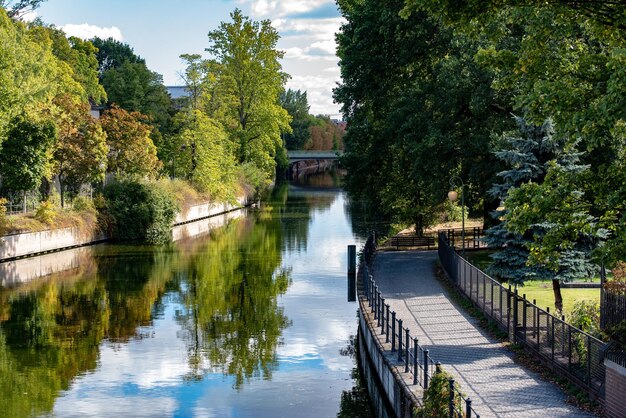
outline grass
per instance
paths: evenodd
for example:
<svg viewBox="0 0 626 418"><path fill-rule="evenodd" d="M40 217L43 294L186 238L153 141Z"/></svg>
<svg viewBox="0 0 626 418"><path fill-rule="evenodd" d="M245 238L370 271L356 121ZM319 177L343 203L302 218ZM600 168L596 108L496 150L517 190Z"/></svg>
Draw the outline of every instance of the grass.
<svg viewBox="0 0 626 418"><path fill-rule="evenodd" d="M526 298L531 301L536 298L536 305L545 310L548 306L553 313L555 309L554 302L554 295L551 281L534 281L528 283L522 287L518 287L518 293L521 295L526 294ZM562 287L561 292L563 300L563 309L565 316L571 311L575 303L584 300L591 300L599 303L600 299L600 288L587 289L577 288L571 288L563 289Z"/></svg>
<svg viewBox="0 0 626 418"><path fill-rule="evenodd" d="M532 302L535 298L537 306L543 309L549 307L551 312L555 312L554 295L551 281L529 281L523 286L517 288L520 295L526 294L526 298ZM576 302L584 300L591 300L599 303L600 297L600 288L591 289L571 288L566 289L562 288L561 292L563 299L563 312L566 316L570 312ZM467 257L470 262L482 270L485 271L492 261L490 255L494 251L478 251L467 253ZM598 277L580 281L592 282L599 281Z"/></svg>

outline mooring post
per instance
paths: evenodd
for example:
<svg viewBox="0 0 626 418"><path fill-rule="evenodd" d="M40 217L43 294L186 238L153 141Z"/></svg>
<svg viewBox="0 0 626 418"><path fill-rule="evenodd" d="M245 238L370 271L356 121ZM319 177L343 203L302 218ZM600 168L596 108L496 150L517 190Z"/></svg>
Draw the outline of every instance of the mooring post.
<svg viewBox="0 0 626 418"><path fill-rule="evenodd" d="M351 274L356 274L356 245L348 245L348 273Z"/></svg>

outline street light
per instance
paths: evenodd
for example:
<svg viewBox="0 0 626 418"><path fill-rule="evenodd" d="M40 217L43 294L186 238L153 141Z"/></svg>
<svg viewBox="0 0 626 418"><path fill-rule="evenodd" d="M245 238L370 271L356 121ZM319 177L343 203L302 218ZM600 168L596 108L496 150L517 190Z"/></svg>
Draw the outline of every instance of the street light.
<svg viewBox="0 0 626 418"><path fill-rule="evenodd" d="M452 188L448 193L448 199L452 202L457 201L458 197L458 193L454 189L460 186L461 190L461 197L462 219L462 257L465 258L465 231L464 222L465 216L464 193L464 184L462 180L459 176L452 176L449 181L449 183Z"/></svg>

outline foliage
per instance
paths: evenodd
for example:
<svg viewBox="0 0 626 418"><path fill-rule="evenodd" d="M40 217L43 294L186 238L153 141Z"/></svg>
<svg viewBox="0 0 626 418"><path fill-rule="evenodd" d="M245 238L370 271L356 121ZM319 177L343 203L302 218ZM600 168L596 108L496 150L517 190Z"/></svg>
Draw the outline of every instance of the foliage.
<svg viewBox="0 0 626 418"><path fill-rule="evenodd" d="M154 177L160 168L161 164L157 157L156 148L150 136L152 130L150 126L146 124L145 116L137 112L129 112L117 106L113 106L105 112L100 120L107 139L107 144L109 148L108 163L108 171L122 175Z"/></svg>
<svg viewBox="0 0 626 418"><path fill-rule="evenodd" d="M97 49L96 57L99 65L98 69L101 77L108 70L120 67L122 64L127 62L132 63L145 64L145 60L139 56L135 54L133 50L129 45L111 38L103 39L96 37L91 40L91 42Z"/></svg>
<svg viewBox="0 0 626 418"><path fill-rule="evenodd" d="M450 387L449 381L453 376L442 370L434 374L429 381L429 386L424 395L423 406L419 407L414 410L413 416L424 418L445 418L449 417ZM463 410L463 403L461 397L455 394L455 405L458 410ZM458 391L458 384L455 385Z"/></svg>
<svg viewBox="0 0 626 418"><path fill-rule="evenodd" d="M328 116L319 116L315 117L314 122L309 128L310 137L310 141L306 143L304 149L319 150L341 150L344 148L343 141L344 133Z"/></svg>
<svg viewBox="0 0 626 418"><path fill-rule="evenodd" d="M573 308L567 317L567 322L577 328L585 332L594 336L598 336L600 331L600 305L598 301L582 300L575 303Z"/></svg>
<svg viewBox="0 0 626 418"><path fill-rule="evenodd" d="M507 97L498 97L491 87L493 75L473 62L473 56L482 43L444 27L438 18L424 13L413 13L406 20L398 16L405 2L347 1L338 2L346 22L337 36L342 82L334 91L335 100L341 103L345 121L348 125L345 141L345 154L342 162L348 170L347 187L354 198L373 200L387 219L416 224L418 231L422 231L436 219L435 209L445 198L449 177L454 174L463 177L468 191L466 202L472 210L488 211L494 202L483 198L498 167L490 150L494 148L497 135L509 122L501 115L507 113Z"/></svg>
<svg viewBox="0 0 626 418"><path fill-rule="evenodd" d="M309 128L314 124L314 119L309 113L310 108L307 96L307 92L296 91L289 89L280 93L279 103L288 113L291 118L290 124L292 132L283 134L283 137L286 149L291 150L299 150L304 149L305 145L309 142L311 135Z"/></svg>
<svg viewBox="0 0 626 418"><path fill-rule="evenodd" d="M231 13L232 23L222 22L219 29L209 32L210 45L206 50L212 56L208 63L216 83L211 96L212 108L209 115L217 118L228 131L229 137L235 147L235 154L239 163L251 162L263 171L267 184L272 180L275 167L274 155L277 148L282 146L281 133L290 132L288 112L277 103L279 95L287 78L279 62L284 53L275 49L279 36L269 20L255 22L242 15L241 11L237 9Z"/></svg>
<svg viewBox="0 0 626 418"><path fill-rule="evenodd" d="M61 110L56 119L58 134L58 140L53 154L54 172L58 176L60 187L61 207L64 207L65 192L69 188L72 192L77 192L83 183L92 182L102 182L105 176L108 150L107 138L99 122L89 115L89 107L88 103L75 101L68 95L56 97L55 103Z"/></svg>
<svg viewBox="0 0 626 418"><path fill-rule="evenodd" d="M188 112L182 112L177 115L175 122L179 126L178 133L172 140L173 158L175 162L176 172L189 180L202 192L208 193L214 201L234 199L237 187L236 166L236 161L231 152L226 134L217 122L209 118L199 110L192 110Z"/></svg>
<svg viewBox="0 0 626 418"><path fill-rule="evenodd" d="M41 183L42 177L49 175L51 155L51 149L56 136L55 126L50 122L38 122L31 120L24 116L17 116L13 121L0 151L0 172L3 188L15 191L25 191L37 188Z"/></svg>
<svg viewBox="0 0 626 418"><path fill-rule="evenodd" d="M0 8L5 9L8 16L12 18L20 18L24 15L34 10L42 3L47 0L0 0Z"/></svg>
<svg viewBox="0 0 626 418"><path fill-rule="evenodd" d="M161 244L171 241L171 227L178 209L175 198L156 182L141 182L129 180L124 180L108 184L104 190L104 195L107 200L106 211L113 221L112 232L113 239L124 241L140 241L152 244Z"/></svg>
<svg viewBox="0 0 626 418"><path fill-rule="evenodd" d="M52 200L47 200L40 203L35 212L34 218L43 223L47 225L52 225L57 215L57 211L56 206Z"/></svg>

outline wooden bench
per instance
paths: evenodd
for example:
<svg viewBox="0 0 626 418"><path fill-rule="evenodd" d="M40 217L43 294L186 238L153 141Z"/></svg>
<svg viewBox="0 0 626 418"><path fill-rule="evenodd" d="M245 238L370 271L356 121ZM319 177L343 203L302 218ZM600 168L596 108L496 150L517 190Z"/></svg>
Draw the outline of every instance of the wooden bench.
<svg viewBox="0 0 626 418"><path fill-rule="evenodd" d="M429 249L435 245L435 238L431 236L420 236L405 235L401 236L397 236L391 237L391 246L395 246L397 250L400 246L404 247L426 247Z"/></svg>

